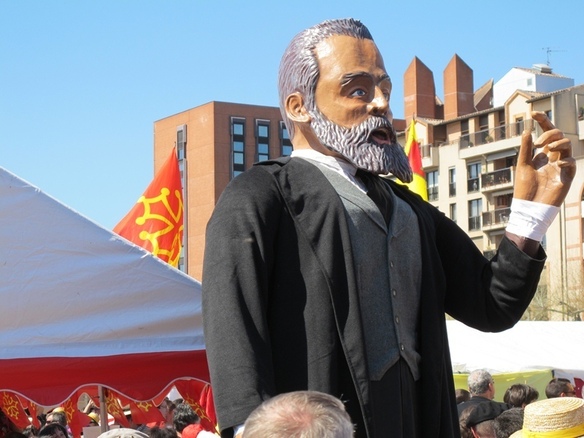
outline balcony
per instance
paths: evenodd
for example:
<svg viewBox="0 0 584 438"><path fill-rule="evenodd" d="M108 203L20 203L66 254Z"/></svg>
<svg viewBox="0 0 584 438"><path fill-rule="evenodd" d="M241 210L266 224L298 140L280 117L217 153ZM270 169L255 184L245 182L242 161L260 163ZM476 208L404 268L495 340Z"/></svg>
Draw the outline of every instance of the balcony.
<svg viewBox="0 0 584 438"><path fill-rule="evenodd" d="M500 169L489 173L481 174L481 190L483 193L488 192L510 188L512 188L514 183L514 175L513 168L509 167L509 168Z"/></svg>
<svg viewBox="0 0 584 438"><path fill-rule="evenodd" d="M458 138L459 152L460 159L471 159L484 156L498 152L505 149L518 148L521 141L521 135L524 129L532 129L534 125L532 119L528 120L506 125L499 126L495 128L483 130L463 135ZM533 135L539 135L539 129L535 130Z"/></svg>
<svg viewBox="0 0 584 438"><path fill-rule="evenodd" d="M509 219L510 207L498 209L492 211L482 213L482 227L483 231L487 231L498 230L506 227Z"/></svg>
<svg viewBox="0 0 584 438"><path fill-rule="evenodd" d="M531 119L526 120L528 121L522 121L506 125L502 125L495 128L488 129L462 135L459 139L459 147L461 148L474 147L514 137L520 136L524 129L532 129L533 123Z"/></svg>
<svg viewBox="0 0 584 438"><path fill-rule="evenodd" d="M422 162L422 168L437 167L439 164L439 146L431 144L421 145L420 150Z"/></svg>

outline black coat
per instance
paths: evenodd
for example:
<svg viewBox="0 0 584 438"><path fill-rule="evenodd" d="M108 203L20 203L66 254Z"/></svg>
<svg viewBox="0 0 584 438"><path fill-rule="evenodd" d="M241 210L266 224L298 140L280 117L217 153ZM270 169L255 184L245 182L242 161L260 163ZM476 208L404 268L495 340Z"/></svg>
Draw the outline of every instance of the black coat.
<svg viewBox="0 0 584 438"><path fill-rule="evenodd" d="M350 240L343 206L339 196L323 174L313 165L301 159L285 159L256 166L233 180L221 196L207 228L203 278L203 313L206 345L219 424L222 430L244 422L250 412L265 399L279 393L303 389L323 391L353 402L350 414L359 427L357 436L364 436L369 422L369 389L358 293L354 276ZM444 312L473 327L485 331L501 331L511 327L518 321L535 293L545 254L541 251L538 260L531 259L504 238L495 259L488 261L460 228L436 209L403 186L388 182L396 194L407 202L417 214L422 244L421 250L423 271L421 294L419 335L420 339L423 433L425 437L456 437L459 433L452 374Z"/></svg>

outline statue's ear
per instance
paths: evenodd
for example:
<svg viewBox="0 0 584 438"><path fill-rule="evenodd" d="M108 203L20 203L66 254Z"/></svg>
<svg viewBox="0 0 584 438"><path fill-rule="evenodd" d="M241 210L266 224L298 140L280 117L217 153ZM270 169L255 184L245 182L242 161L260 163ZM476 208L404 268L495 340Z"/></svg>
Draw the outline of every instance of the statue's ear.
<svg viewBox="0 0 584 438"><path fill-rule="evenodd" d="M308 123L312 120L304 104L304 97L298 92L296 92L291 94L286 98L285 105L286 112L290 120L291 120L295 123Z"/></svg>

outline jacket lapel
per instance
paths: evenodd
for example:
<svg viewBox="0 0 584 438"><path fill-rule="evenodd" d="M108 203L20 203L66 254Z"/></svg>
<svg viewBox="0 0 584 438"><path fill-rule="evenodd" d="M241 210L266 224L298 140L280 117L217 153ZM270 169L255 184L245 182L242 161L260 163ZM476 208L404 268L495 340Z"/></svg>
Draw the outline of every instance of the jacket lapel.
<svg viewBox="0 0 584 438"><path fill-rule="evenodd" d="M317 167L305 160L299 159L277 160L285 163L285 171L275 171L274 175L278 182L279 189L293 219L297 225L299 237L308 240L321 269L327 279L329 293L334 311L338 333L344 353L355 382L358 387L357 393L361 400L361 406L369 406L369 379L365 360L364 339L362 328L360 306L349 233L344 207L336 191L324 175Z"/></svg>

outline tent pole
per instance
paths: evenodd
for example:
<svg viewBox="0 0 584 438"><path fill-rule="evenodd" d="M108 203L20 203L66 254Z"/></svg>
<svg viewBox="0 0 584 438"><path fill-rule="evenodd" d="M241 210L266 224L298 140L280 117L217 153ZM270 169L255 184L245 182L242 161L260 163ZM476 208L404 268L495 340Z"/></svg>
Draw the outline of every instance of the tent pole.
<svg viewBox="0 0 584 438"><path fill-rule="evenodd" d="M99 385L98 388L100 411L100 422L101 434L109 430L108 424L108 420L106 407L105 392L103 386Z"/></svg>

